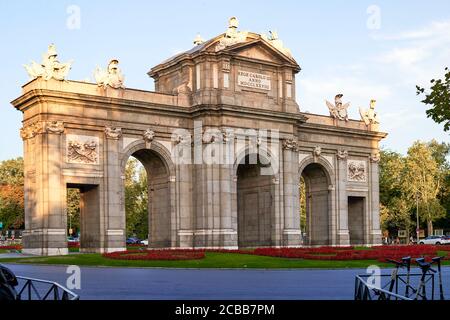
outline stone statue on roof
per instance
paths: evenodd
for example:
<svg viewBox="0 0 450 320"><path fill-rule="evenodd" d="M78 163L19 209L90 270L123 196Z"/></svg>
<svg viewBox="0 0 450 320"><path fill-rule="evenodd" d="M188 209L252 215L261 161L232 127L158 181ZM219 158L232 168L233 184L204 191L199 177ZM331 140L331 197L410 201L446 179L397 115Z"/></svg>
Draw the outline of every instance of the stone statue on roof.
<svg viewBox="0 0 450 320"><path fill-rule="evenodd" d="M220 51L226 48L226 47L231 46L235 44L245 42L247 38L248 32L240 31L237 30L239 25L239 20L235 17L231 17L229 20L229 25L227 30L224 35L219 41L215 49L216 51Z"/></svg>
<svg viewBox="0 0 450 320"><path fill-rule="evenodd" d="M66 78L73 62L61 63L57 60L57 56L58 56L55 45L51 44L48 48L47 52L43 56L41 64L39 64L34 61L31 62L31 65L24 65L24 67L31 78L34 79L40 77L47 81L53 78L54 79L62 81L66 80Z"/></svg>
<svg viewBox="0 0 450 320"><path fill-rule="evenodd" d="M343 104L342 101L343 94L337 94L335 97L335 101L334 105L328 101L326 100L327 107L328 107L330 114L333 118L345 121L348 121L348 110L347 110L350 105L350 103Z"/></svg>
<svg viewBox="0 0 450 320"><path fill-rule="evenodd" d="M292 58L292 54L290 50L284 46L284 45L283 41L279 39L278 32L274 31L269 31L269 36L262 34L261 37L270 44L278 50L287 55L287 56Z"/></svg>
<svg viewBox="0 0 450 320"><path fill-rule="evenodd" d="M359 110L362 121L368 126L371 124L379 124L379 119L377 114L375 111L376 100L375 99L371 99L369 107L369 109L365 110L361 108L359 108Z"/></svg>
<svg viewBox="0 0 450 320"><path fill-rule="evenodd" d="M94 72L94 77L98 86L103 86L106 90L107 86L109 86L116 89L120 88L124 88L124 76L122 72L118 66L119 62L117 59L112 59L108 65L107 70L104 70L99 67L98 66Z"/></svg>

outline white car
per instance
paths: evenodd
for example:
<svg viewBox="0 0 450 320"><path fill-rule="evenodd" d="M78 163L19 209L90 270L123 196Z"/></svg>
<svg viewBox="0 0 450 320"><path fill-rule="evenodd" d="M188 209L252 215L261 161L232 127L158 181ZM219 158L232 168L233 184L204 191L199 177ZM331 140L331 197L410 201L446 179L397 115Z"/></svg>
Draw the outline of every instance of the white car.
<svg viewBox="0 0 450 320"><path fill-rule="evenodd" d="M148 246L148 239L144 239L146 240L142 240L141 243L142 244Z"/></svg>
<svg viewBox="0 0 450 320"><path fill-rule="evenodd" d="M450 238L446 236L440 236L434 235L436 236L429 236L419 241L419 244L426 244L437 245L446 244L450 244Z"/></svg>

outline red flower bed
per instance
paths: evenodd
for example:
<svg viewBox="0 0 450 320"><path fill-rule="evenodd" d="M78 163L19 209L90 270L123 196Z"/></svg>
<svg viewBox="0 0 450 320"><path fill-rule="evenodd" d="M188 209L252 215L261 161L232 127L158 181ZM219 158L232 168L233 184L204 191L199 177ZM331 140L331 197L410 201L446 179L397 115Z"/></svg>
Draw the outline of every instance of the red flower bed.
<svg viewBox="0 0 450 320"><path fill-rule="evenodd" d="M118 252L106 253L102 256L110 259L125 260L186 260L203 259L205 256L205 252L196 250L180 250L174 249L176 250L130 250Z"/></svg>
<svg viewBox="0 0 450 320"><path fill-rule="evenodd" d="M78 248L80 247L80 243L78 242L68 242L68 248Z"/></svg>
<svg viewBox="0 0 450 320"><path fill-rule="evenodd" d="M375 247L365 250L360 250L349 247L339 247L297 248L259 248L252 251L251 254L266 256L318 260L376 260L384 262L388 259L401 260L402 257L410 256L413 258L424 257L428 259L437 255L437 251L442 249L444 247L438 246L438 247L430 245L411 245L409 246L381 246Z"/></svg>
<svg viewBox="0 0 450 320"><path fill-rule="evenodd" d="M20 245L10 245L8 246L0 246L0 250L21 250L22 248L22 246Z"/></svg>
<svg viewBox="0 0 450 320"><path fill-rule="evenodd" d="M205 252L231 253L267 256L285 258L338 261L353 260L377 260L385 263L387 259L400 260L404 257L409 256L413 259L423 257L428 261L433 257L438 255L438 251L450 251L450 246L416 245L400 245L398 246L377 246L365 249L357 249L351 246L343 247L331 247L329 246L310 248L303 247L299 248L259 248L247 250L228 250L224 249L214 250L184 250L180 249L170 250L147 250L143 249L139 250L129 250L121 252L108 253L103 255L105 258L124 260L184 260L201 259L205 257Z"/></svg>

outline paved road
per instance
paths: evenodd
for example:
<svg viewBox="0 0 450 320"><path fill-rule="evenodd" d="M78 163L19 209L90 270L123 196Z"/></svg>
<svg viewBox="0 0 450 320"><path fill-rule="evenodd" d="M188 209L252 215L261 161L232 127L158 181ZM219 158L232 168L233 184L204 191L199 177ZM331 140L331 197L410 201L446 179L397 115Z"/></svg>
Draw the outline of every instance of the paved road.
<svg viewBox="0 0 450 320"><path fill-rule="evenodd" d="M74 290L83 299L149 299L153 300L168 299L205 299L257 299L353 299L354 275L363 274L365 270L350 269L332 270L206 270L162 269L114 268L102 268L82 267L82 275L81 290ZM52 280L65 285L67 277L66 267L58 266L37 266L8 264L17 275ZM450 295L450 268L444 268L444 279L446 290Z"/></svg>

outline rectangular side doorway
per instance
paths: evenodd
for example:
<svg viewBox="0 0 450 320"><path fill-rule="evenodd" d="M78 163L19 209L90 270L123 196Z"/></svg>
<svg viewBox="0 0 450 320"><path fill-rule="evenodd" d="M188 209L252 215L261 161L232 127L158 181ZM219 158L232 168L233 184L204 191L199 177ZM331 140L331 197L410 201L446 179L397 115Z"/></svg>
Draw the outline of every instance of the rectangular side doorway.
<svg viewBox="0 0 450 320"><path fill-rule="evenodd" d="M350 239L350 245L360 245L364 244L364 227L365 205L365 197L348 197L348 224Z"/></svg>
<svg viewBox="0 0 450 320"><path fill-rule="evenodd" d="M80 245L80 252L91 253L99 252L101 247L100 238L101 240L100 229L100 200L99 187L98 185L80 184L67 184L67 189L78 189L80 194L79 201L79 231L80 235L79 239Z"/></svg>

